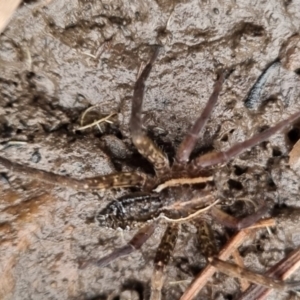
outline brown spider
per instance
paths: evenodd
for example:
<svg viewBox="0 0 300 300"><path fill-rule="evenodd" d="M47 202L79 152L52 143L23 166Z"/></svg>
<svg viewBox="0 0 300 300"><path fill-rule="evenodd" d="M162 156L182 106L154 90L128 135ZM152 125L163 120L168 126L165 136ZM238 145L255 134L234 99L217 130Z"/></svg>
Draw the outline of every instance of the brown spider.
<svg viewBox="0 0 300 300"><path fill-rule="evenodd" d="M130 122L130 128L133 142L139 153L143 156L153 165L156 175L155 177L141 172L128 172L84 179L80 180L24 166L0 157L0 163L10 171L15 172L19 175L62 186L66 186L81 190L91 190L127 187L139 187L141 192L129 195L112 202L97 214L96 218L102 226L126 229L141 226L130 242L125 246L98 260L87 260L80 267L85 267L90 263L103 267L120 256L127 255L140 248L153 233L155 229L157 218L163 218L170 222L157 249L151 283L151 299L160 299L164 280L164 271L174 249L179 229L179 223L193 220L196 224L199 235L202 241L203 253L208 257L214 254L214 243L204 219L198 216L205 210L207 216L226 226L239 230L248 226L260 219L268 209L266 204L261 205L255 213L242 219L237 219L225 213L214 205L218 200L212 191L213 183L212 169L217 165L225 163L246 150L266 140L276 133L282 130L300 118L300 112L295 113L285 120L243 142L238 143L224 151L207 153L189 161L190 155L194 148L200 133L204 127L212 111L222 87L225 76L223 72L220 76L215 85L213 92L200 116L187 134L177 150L174 162L171 166L167 157L143 131L142 126L141 116L145 82L149 75L159 51L158 47L136 81L132 102L132 110ZM200 184L208 186L199 190L190 199L184 199L176 194L176 186Z"/></svg>

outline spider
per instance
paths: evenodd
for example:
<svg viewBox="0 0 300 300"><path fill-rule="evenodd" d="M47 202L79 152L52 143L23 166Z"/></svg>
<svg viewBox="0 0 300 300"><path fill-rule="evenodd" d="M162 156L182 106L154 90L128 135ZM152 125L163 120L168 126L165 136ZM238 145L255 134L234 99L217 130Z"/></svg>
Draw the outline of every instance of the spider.
<svg viewBox="0 0 300 300"><path fill-rule="evenodd" d="M130 121L130 130L133 143L141 155L153 165L155 176L139 172L126 172L82 179L77 179L25 166L0 157L0 162L4 167L20 176L25 176L53 184L86 191L115 188L139 187L140 191L123 197L110 203L95 216L100 225L114 229L118 228L127 229L139 228L129 243L123 247L116 249L110 254L97 260L92 258L81 263L82 268L92 264L103 267L123 255L127 255L141 247L153 233L160 217L169 221L167 228L158 247L154 261L154 269L151 281L151 300L160 299L164 280L165 269L173 253L181 223L191 221L195 224L202 242L202 250L206 257L212 256L215 252L214 241L206 221L201 215L205 210L205 215L225 226L239 230L252 224L261 218L268 210L268 205L264 202L252 215L239 219L232 217L216 206L217 201L217 194L213 189L213 171L218 165L226 163L248 149L266 140L276 133L284 129L300 118L300 112L295 113L288 118L243 142L238 143L224 151L207 153L190 160L190 156L201 132L211 114L222 88L225 77L225 72L221 72L216 82L212 93L204 109L179 146L172 164L162 150L143 132L141 113L146 80L159 53L159 47L156 47L149 61L140 74L135 84L132 102L132 109ZM186 185L199 185L204 186L187 199L176 193L176 187Z"/></svg>

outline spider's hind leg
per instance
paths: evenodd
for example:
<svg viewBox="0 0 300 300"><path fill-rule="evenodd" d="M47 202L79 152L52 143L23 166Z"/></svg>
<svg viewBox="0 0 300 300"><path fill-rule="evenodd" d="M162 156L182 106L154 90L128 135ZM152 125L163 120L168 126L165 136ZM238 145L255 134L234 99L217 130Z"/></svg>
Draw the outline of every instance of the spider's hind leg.
<svg viewBox="0 0 300 300"><path fill-rule="evenodd" d="M179 229L179 225L175 223L168 226L165 232L158 248L154 262L154 269L153 274L151 280L151 295L150 300L161 300L161 292L164 282L164 278L165 268L169 262L170 259L176 244Z"/></svg>
<svg viewBox="0 0 300 300"><path fill-rule="evenodd" d="M258 221L266 214L270 207L269 208L269 203L266 202L261 205L260 206L254 213L248 216L241 218L236 218L226 213L220 209L216 207L212 207L210 211L211 216L219 223L227 227L239 230L246 228L252 225Z"/></svg>
<svg viewBox="0 0 300 300"><path fill-rule="evenodd" d="M98 260L92 259L80 262L80 267L81 269L85 268L89 265L91 264L95 265L99 267L104 267L115 260L123 256L126 256L137 250L141 248L144 243L151 237L155 229L155 225L153 222L152 224L148 224L144 226L140 229L138 231L128 243L128 244L120 248L118 248L113 251L107 255Z"/></svg>
<svg viewBox="0 0 300 300"><path fill-rule="evenodd" d="M200 249L200 251L202 254L206 259L217 254L217 248L215 238L212 230L210 226L207 221L201 218L197 219L193 222L194 225L197 229L197 236Z"/></svg>
<svg viewBox="0 0 300 300"><path fill-rule="evenodd" d="M149 75L153 64L159 52L159 48L157 47L150 60L141 73L137 80L134 88L134 92L132 102L132 109L130 123L130 128L133 142L136 147L140 153L142 155L149 161L153 164L155 170L158 175L162 173L169 168L169 162L167 157L149 137L143 132L142 127L142 123L141 116L143 99L145 87L145 82Z"/></svg>

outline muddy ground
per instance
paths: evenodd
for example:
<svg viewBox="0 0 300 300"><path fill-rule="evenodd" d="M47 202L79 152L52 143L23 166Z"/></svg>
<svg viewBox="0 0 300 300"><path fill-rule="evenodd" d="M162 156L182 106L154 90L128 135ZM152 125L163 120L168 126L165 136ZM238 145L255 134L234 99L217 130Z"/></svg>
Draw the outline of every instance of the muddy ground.
<svg viewBox="0 0 300 300"><path fill-rule="evenodd" d="M291 39L300 29L300 5L298 1L200 1L142 0L126 1L77 1L49 0L45 1L25 1L0 37L0 155L26 165L79 178L130 170L153 172L150 165L138 155L131 142L128 124L133 87L140 67L150 57L151 45L159 44L163 47L147 83L143 119L150 136L164 149L172 160L176 149L186 132L209 98L218 69L234 70L225 82L218 104L199 141L194 155L213 149L225 149L300 110L299 97L299 59L289 47L299 40L297 36ZM78 259L83 258L100 257L130 240L132 232L100 228L94 220L95 214L109 202L128 192L126 189L85 193L34 181L9 172L0 166L1 177L0 186L0 299L138 299L147 294L153 267L153 258L165 226L162 222L156 232L140 251L121 259L102 269L92 266L84 270L78 270ZM300 128L297 124L285 132L254 148L214 171L218 198L232 201L223 208L244 214L254 208L252 202L266 199L274 201L269 216L279 215L277 228L259 230L254 237L239 249L246 266L261 272L269 268L300 244L299 216L299 171L289 166L288 154L300 135ZM179 299L194 277L204 265L193 225L184 224L171 262L168 267L162 299ZM239 281L218 273L196 299L235 299L240 290ZM281 64L274 70L255 105L250 109L244 105L248 92L264 69L280 56ZM89 113L83 122L87 123L115 112L110 124L106 123L81 131L76 130L80 125L80 117L87 108L95 104L96 108ZM297 299L297 294L291 292L273 292L269 299ZM220 247L227 239L219 236L220 228L215 225ZM300 279L300 271L292 279Z"/></svg>

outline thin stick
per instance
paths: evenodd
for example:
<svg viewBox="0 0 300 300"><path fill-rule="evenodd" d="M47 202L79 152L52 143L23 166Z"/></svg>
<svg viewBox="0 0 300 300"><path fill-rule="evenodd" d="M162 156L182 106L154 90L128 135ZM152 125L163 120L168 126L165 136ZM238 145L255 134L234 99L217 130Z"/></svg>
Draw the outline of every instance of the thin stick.
<svg viewBox="0 0 300 300"><path fill-rule="evenodd" d="M91 106L84 111L81 116L80 123L82 127L83 125L84 119L88 112L92 111L93 110L98 107L99 109L100 105L99 104Z"/></svg>
<svg viewBox="0 0 300 300"><path fill-rule="evenodd" d="M11 140L13 141L8 141L6 145L9 146L20 146L25 145L29 142L23 141L19 141Z"/></svg>
<svg viewBox="0 0 300 300"><path fill-rule="evenodd" d="M217 258L208 258L210 264L217 268L221 272L226 274L232 277L244 278L251 282L264 286L268 288L277 290L282 291L292 290L300 286L300 281L295 282L287 283L283 281L276 279L271 278L267 276L256 273L241 267L235 264L223 261Z"/></svg>
<svg viewBox="0 0 300 300"><path fill-rule="evenodd" d="M244 264L243 259L240 254L237 248L234 252L233 250L232 256L235 262L239 267L243 268L245 267ZM244 291L250 286L250 283L244 278L239 278L241 290Z"/></svg>
<svg viewBox="0 0 300 300"><path fill-rule="evenodd" d="M208 281L214 274L217 270L214 266L208 265L194 280L179 300L190 300L194 298L201 290L205 286ZM229 258L233 251L239 247L249 235L249 231L252 230L247 228L238 232L231 240L227 242L227 243L220 252L218 256L219 259L226 260ZM262 220L256 223L255 227L256 226L260 227L273 226L275 225L275 219L265 219L267 220Z"/></svg>
<svg viewBox="0 0 300 300"><path fill-rule="evenodd" d="M290 253L290 254L283 259L271 268L265 273L266 276L273 277L284 280L291 276L300 266L300 248L298 248ZM251 285L237 300L250 300L252 299L263 300L271 293L272 289L260 286L255 285Z"/></svg>
<svg viewBox="0 0 300 300"><path fill-rule="evenodd" d="M118 113L112 113L106 117L100 119L96 121L91 123L84 126L82 126L78 128L75 129L78 130L84 130L88 128L92 127L104 122L111 123L109 124L113 123L113 122L109 120L112 116L116 115Z"/></svg>

